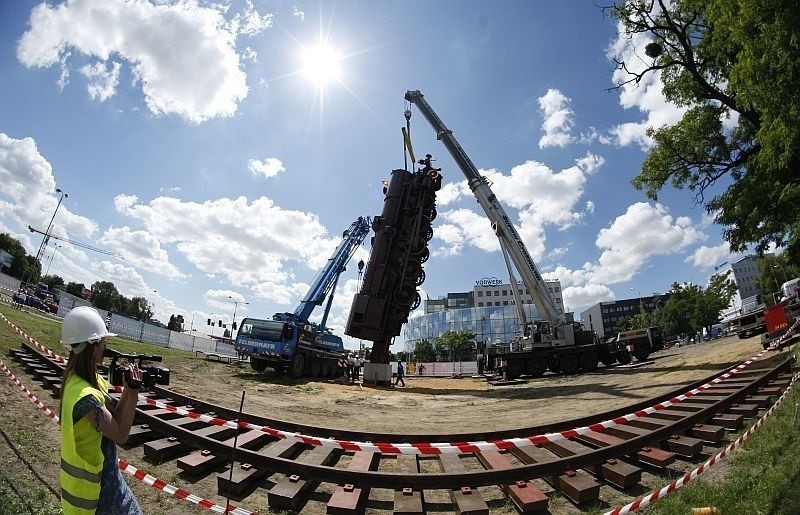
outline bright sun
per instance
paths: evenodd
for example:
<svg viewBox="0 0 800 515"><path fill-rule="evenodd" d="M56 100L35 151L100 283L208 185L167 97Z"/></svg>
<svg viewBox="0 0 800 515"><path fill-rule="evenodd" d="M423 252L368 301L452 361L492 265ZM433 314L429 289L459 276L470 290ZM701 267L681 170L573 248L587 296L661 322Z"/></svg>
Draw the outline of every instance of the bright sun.
<svg viewBox="0 0 800 515"><path fill-rule="evenodd" d="M320 45L306 50L303 57L303 67L302 71L306 78L318 85L324 85L331 81L339 80L341 70L339 64L342 58L334 49L324 45Z"/></svg>

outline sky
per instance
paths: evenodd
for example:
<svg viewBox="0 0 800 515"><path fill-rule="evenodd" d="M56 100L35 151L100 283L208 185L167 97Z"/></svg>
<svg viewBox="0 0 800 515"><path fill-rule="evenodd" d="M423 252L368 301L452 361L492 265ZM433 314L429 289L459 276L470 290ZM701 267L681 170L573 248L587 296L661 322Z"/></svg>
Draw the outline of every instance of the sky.
<svg viewBox="0 0 800 515"><path fill-rule="evenodd" d="M578 314L596 303L666 292L674 282L704 284L717 265L735 259L713 219L689 192L664 187L656 203L631 186L651 143L645 129L679 121L682 111L664 100L657 75L620 89L612 57L618 56L634 67L645 66L644 40L623 38L616 23L591 2L454 0L385 2L355 1L224 1L109 0L17 1L0 3L0 231L13 235L35 256L43 238L27 226L45 231L55 213L51 234L103 250L99 252L53 239L41 258L45 270L77 283L112 281L123 295L146 297L163 323L173 314L183 314L187 327L208 332L207 319L271 318L273 313L294 310L340 241L342 232L357 218L382 213L382 181L407 164L402 137L406 90L420 90L491 185L546 278L561 280L565 306ZM416 155L431 153L444 174L421 298L468 291L483 277L508 278L499 244L460 171L421 114L411 105L410 133ZM328 324L354 350L360 343L343 334L353 296L360 286L355 262L369 257L368 238L338 282ZM391 350L402 350L402 334Z"/></svg>

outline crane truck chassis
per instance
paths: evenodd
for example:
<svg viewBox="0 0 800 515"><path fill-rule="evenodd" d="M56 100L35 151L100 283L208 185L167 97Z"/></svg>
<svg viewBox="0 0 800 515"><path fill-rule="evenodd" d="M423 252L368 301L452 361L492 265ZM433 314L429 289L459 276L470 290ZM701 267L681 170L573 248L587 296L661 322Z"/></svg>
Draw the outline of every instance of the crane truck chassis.
<svg viewBox="0 0 800 515"><path fill-rule="evenodd" d="M492 190L487 179L483 177L456 139L418 90L408 90L405 95L405 100L416 106L434 130L437 139L442 142L466 178L468 186L486 215L499 241L512 284L520 331L517 337L511 342L485 346L479 354L484 361L478 366L489 372L502 370L507 378L512 379L524 374L535 377L541 376L547 370L566 373L595 370L601 361L608 367L616 362L630 364L631 356L625 344L617 341L601 342L596 333L584 329L580 323L574 321L571 313L562 314L548 291L540 272L508 215ZM516 284L514 267L531 296L541 319L528 324ZM410 110L405 118L410 119Z"/></svg>
<svg viewBox="0 0 800 515"><path fill-rule="evenodd" d="M312 284L308 292L294 312L276 313L271 320L248 318L242 320L234 347L240 355L249 357L252 369L260 373L270 366L279 373L284 373L288 370L294 379L304 376L333 378L336 374L339 360L345 356L342 338L332 333L325 325L331 306L338 279L355 251L359 247L370 230L371 222L370 217L360 217L344 232L342 241ZM323 304L328 299L320 324L312 322L308 319L315 308Z"/></svg>

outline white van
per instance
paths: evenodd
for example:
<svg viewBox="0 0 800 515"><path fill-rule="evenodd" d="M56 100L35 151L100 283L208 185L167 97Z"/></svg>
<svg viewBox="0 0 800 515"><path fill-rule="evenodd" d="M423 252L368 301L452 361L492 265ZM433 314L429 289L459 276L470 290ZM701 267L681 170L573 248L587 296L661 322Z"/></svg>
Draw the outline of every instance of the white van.
<svg viewBox="0 0 800 515"><path fill-rule="evenodd" d="M791 298L797 299L800 295L800 278L796 278L791 280L784 283L781 288L782 299Z"/></svg>

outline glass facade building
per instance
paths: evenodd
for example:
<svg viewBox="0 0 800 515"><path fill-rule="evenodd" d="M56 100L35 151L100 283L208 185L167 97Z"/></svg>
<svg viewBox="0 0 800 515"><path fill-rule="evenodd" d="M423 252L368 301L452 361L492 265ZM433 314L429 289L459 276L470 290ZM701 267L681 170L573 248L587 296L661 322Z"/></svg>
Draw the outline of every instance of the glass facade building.
<svg viewBox="0 0 800 515"><path fill-rule="evenodd" d="M486 342L491 344L511 341L520 333L516 306L490 306L456 309L450 309L429 313L409 319L404 327L405 348L406 352L413 352L417 342L426 339L431 342L436 338L448 331L470 330L475 336L476 342ZM525 304L523 308L529 321L541 319L534 304Z"/></svg>

